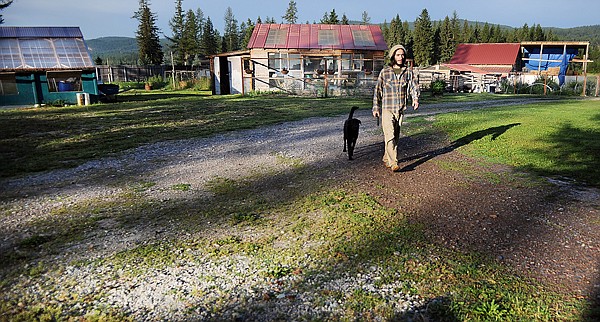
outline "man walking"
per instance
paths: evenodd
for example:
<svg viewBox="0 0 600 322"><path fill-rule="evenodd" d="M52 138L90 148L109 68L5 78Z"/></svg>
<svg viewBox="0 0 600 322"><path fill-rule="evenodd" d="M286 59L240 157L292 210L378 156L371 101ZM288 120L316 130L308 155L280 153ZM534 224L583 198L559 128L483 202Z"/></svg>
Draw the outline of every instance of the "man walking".
<svg viewBox="0 0 600 322"><path fill-rule="evenodd" d="M390 63L382 69L379 75L375 89L373 100L373 107L372 112L374 117L381 118L384 135L385 150L383 160L386 166L394 172L400 171L397 156L397 147L404 110L406 110L408 97L410 95L414 110L418 110L419 102L420 89L411 69L406 66L406 49L401 45L394 45L389 52Z"/></svg>

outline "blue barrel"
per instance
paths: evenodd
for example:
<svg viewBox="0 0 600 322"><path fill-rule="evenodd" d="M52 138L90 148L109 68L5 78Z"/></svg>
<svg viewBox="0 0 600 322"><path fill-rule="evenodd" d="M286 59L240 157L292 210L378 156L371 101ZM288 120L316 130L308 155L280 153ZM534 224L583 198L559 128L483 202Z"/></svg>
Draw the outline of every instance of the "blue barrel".
<svg viewBox="0 0 600 322"><path fill-rule="evenodd" d="M58 84L58 91L61 92L73 91L73 83L66 82L64 81L60 81Z"/></svg>

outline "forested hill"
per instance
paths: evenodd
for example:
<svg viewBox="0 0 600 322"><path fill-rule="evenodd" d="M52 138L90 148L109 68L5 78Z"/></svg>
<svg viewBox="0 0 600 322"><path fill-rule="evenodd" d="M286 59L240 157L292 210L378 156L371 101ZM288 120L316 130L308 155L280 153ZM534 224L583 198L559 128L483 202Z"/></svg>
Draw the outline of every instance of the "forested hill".
<svg viewBox="0 0 600 322"><path fill-rule="evenodd" d="M561 40L584 41L590 41L591 45L600 45L600 25L593 25L591 26L584 26L564 29L560 28L543 28L551 31Z"/></svg>

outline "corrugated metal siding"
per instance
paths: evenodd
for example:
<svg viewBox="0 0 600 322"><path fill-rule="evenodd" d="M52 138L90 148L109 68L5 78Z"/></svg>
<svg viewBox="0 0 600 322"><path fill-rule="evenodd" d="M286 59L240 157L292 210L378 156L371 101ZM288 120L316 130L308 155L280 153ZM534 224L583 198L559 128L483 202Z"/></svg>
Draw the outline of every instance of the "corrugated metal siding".
<svg viewBox="0 0 600 322"><path fill-rule="evenodd" d="M387 45L385 41L380 27L375 25L340 25L318 24L260 24L256 25L248 45L248 49L259 48L288 49L336 49L355 50L359 49L364 50L387 50ZM267 47L266 42L270 29L282 29L287 30L287 36L285 44L270 45ZM365 30L370 32L374 42L374 46L357 46L354 41L352 30ZM320 30L334 30L337 34L337 44L333 45L319 45L318 38Z"/></svg>
<svg viewBox="0 0 600 322"><path fill-rule="evenodd" d="M520 43L495 43L489 44L459 44L449 64L463 64L496 65L513 65L517 60L520 50Z"/></svg>
<svg viewBox="0 0 600 322"><path fill-rule="evenodd" d="M0 27L0 38L83 38L83 35L79 27Z"/></svg>

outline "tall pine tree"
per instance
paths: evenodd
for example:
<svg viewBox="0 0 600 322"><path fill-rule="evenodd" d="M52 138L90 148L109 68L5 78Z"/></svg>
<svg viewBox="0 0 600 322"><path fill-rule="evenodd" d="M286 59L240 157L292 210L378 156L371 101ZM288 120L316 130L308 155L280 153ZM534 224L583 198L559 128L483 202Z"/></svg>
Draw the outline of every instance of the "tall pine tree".
<svg viewBox="0 0 600 322"><path fill-rule="evenodd" d="M296 23L298 18L297 17L298 10L297 9L296 2L292 0L288 3L288 7L284 16L282 17L284 21L290 24L294 24Z"/></svg>
<svg viewBox="0 0 600 322"><path fill-rule="evenodd" d="M163 53L159 37L159 30L156 26L156 16L150 9L148 0L139 0L139 7L138 11L134 13L134 18L138 20L139 22L138 30L136 32L136 38L139 50L139 60L141 65L158 65L163 63Z"/></svg>
<svg viewBox="0 0 600 322"><path fill-rule="evenodd" d="M172 36L166 38L171 42L170 47L174 54L175 64L179 65L184 64L185 60L185 50L183 40L183 36L185 25L185 15L182 8L182 0L175 0L175 11L174 15L169 22L170 27L172 32Z"/></svg>
<svg viewBox="0 0 600 322"><path fill-rule="evenodd" d="M223 38L223 51L228 52L238 50L240 49L240 44L238 23L234 16L232 8L228 7L226 11L224 19L225 21L225 30Z"/></svg>
<svg viewBox="0 0 600 322"><path fill-rule="evenodd" d="M199 52L199 35L198 24L196 16L193 10L189 9L185 16L185 23L184 28L181 39L182 45L184 64L185 66L192 65L195 58Z"/></svg>
<svg viewBox="0 0 600 322"><path fill-rule="evenodd" d="M434 52L434 33L430 17L427 10L423 9L421 14L415 22L413 37L414 44L413 45L415 64L425 67L432 64Z"/></svg>
<svg viewBox="0 0 600 322"><path fill-rule="evenodd" d="M201 43L201 49L204 56L208 56L216 54L220 51L218 49L219 44L217 39L218 35L214 28L210 17L208 17L205 22L202 34Z"/></svg>

